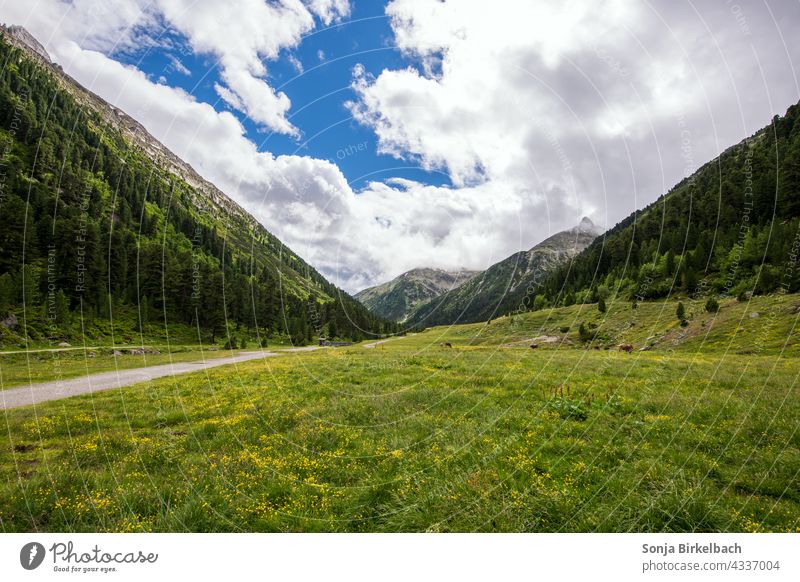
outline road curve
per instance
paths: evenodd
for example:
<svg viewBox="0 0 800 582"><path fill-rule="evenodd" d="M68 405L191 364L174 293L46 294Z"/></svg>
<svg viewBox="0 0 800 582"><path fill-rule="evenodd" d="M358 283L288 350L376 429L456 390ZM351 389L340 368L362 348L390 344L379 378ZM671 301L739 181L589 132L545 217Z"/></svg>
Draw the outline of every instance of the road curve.
<svg viewBox="0 0 800 582"><path fill-rule="evenodd" d="M0 410L15 408L78 395L124 387L138 383L168 376L173 376L256 359L277 356L278 352L258 351L256 352L244 352L235 356L192 362L183 362L93 374L81 377L35 384L0 391Z"/></svg>

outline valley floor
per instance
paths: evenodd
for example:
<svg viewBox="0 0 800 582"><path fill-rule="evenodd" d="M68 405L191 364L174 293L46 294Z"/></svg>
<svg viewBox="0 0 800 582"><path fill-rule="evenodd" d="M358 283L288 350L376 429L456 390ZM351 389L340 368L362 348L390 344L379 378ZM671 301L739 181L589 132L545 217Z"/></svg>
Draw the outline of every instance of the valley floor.
<svg viewBox="0 0 800 582"><path fill-rule="evenodd" d="M760 298L748 307L760 315L751 319L747 304L725 303L716 318L689 305L689 326L676 325L673 304L613 305L599 318L590 306L502 318L487 324L438 328L365 348L359 345L249 362L230 367L7 411L0 441L0 531L798 531L800 524L800 420L795 297ZM591 319L606 338L598 351L574 338L573 324ZM546 344L532 351L528 339L562 334L573 343L569 348ZM604 348L619 340L654 349L630 354Z"/></svg>

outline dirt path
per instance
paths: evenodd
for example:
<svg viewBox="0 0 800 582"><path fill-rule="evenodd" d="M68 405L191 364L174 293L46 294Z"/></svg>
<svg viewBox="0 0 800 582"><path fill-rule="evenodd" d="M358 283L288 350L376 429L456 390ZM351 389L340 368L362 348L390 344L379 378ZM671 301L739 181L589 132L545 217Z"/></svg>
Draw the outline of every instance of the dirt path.
<svg viewBox="0 0 800 582"><path fill-rule="evenodd" d="M369 343L363 345L363 347L369 349L374 348L379 345L387 342L391 340L389 339L384 339L386 340L382 340Z"/></svg>
<svg viewBox="0 0 800 582"><path fill-rule="evenodd" d="M41 383L0 391L0 410L14 408L89 393L123 387L163 377L204 370L220 366L262 358L278 356L279 352L259 351L257 352L244 352L235 356L192 362L183 362L93 374L81 377Z"/></svg>

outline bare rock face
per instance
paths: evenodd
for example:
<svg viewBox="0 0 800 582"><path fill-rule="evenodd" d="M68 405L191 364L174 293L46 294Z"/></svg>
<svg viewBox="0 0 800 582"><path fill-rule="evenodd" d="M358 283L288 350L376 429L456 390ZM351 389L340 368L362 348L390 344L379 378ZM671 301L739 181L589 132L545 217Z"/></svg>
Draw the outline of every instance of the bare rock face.
<svg viewBox="0 0 800 582"><path fill-rule="evenodd" d="M254 218L213 184L200 176L191 166L173 153L152 135L137 121L84 87L64 72L60 66L52 62L46 50L26 29L20 26L0 27L7 40L50 69L63 88L80 104L91 109L100 115L106 123L122 133L133 144L141 148L154 163L163 167L189 184L195 190L187 193L192 197L192 203L200 209L216 215L231 215L247 224L251 231L260 229L260 225Z"/></svg>
<svg viewBox="0 0 800 582"><path fill-rule="evenodd" d="M23 26L13 25L5 29L5 32L12 37L19 43L23 44L28 49L36 54L49 64L51 61L50 57L46 50Z"/></svg>

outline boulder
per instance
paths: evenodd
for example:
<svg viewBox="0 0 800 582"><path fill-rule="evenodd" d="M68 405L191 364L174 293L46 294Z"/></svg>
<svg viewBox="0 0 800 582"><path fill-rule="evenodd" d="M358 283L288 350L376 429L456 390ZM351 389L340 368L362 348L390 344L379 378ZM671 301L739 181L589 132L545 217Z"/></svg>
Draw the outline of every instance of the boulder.
<svg viewBox="0 0 800 582"><path fill-rule="evenodd" d="M4 327L9 328L15 327L18 325L18 321L17 317L13 314L9 314L9 315L2 319L0 322Z"/></svg>

